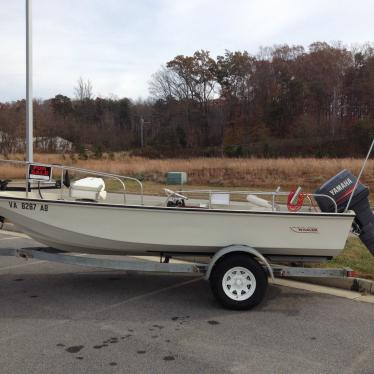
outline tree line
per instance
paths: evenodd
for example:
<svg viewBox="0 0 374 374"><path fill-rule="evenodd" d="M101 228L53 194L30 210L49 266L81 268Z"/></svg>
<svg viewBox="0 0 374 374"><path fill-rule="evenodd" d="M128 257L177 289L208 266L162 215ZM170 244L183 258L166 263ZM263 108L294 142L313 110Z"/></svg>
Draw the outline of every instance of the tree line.
<svg viewBox="0 0 374 374"><path fill-rule="evenodd" d="M72 142L77 150L92 148L97 152L126 150L152 157L192 156L196 155L215 156L262 156L266 157L287 156L359 156L364 154L374 134L374 47L370 44L358 45L348 48L338 43L315 42L308 47L283 45L263 48L255 55L242 51L226 51L222 56L212 57L208 51L200 50L189 56L179 55L169 61L152 76L149 84L150 98L144 101L134 101L127 99L94 97L90 81L79 80L75 89L75 98L70 98L60 94L51 99L35 101L35 134L45 137L59 136ZM25 105L24 101L0 104L0 130L3 134L2 153L9 151L13 139L24 137Z"/></svg>

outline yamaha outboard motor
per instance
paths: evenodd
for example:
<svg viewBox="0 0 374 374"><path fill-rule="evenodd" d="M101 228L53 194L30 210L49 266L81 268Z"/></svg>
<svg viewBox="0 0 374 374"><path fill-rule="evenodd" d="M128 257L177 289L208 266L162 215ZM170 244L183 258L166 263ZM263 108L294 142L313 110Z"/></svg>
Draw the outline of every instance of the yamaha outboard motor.
<svg viewBox="0 0 374 374"><path fill-rule="evenodd" d="M355 223L359 228L359 237L373 255L374 255L374 216L369 203L369 189L359 182L348 208L356 213ZM348 170L343 170L326 182L314 193L318 194L322 194L330 196L336 202L337 206L338 212L343 212L345 209L355 185L357 178L351 174ZM322 212L335 212L335 207L332 201L325 197L316 197L316 200Z"/></svg>

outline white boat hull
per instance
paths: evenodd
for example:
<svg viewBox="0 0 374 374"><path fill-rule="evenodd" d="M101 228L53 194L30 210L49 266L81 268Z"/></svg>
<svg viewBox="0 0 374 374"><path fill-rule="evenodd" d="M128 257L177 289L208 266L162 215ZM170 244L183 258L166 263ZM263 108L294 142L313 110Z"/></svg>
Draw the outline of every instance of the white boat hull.
<svg viewBox="0 0 374 374"><path fill-rule="evenodd" d="M16 197L10 193L3 192L0 196L0 214L11 221L37 241L47 245L64 251L103 254L130 254L145 255L153 252L162 253L189 253L200 254L213 253L223 247L235 244L251 246L265 255L333 257L341 252L348 237L354 214L350 212L345 214L309 213L292 213L264 211L191 209L148 206L129 206L54 200L28 199Z"/></svg>

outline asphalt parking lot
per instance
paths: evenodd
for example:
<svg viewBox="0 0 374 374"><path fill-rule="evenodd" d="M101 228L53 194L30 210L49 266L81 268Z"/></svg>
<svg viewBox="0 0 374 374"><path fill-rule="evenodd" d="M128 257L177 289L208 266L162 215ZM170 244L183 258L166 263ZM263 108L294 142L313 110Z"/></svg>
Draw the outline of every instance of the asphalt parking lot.
<svg viewBox="0 0 374 374"><path fill-rule="evenodd" d="M223 310L214 299L206 282L198 277L186 276L139 274L85 268L38 261L26 261L11 257L0 257L0 373L253 373L374 373L374 304L367 303L280 286L270 286L265 301L252 311L238 312ZM16 238L11 234L0 233L0 248L16 248L37 245L31 239Z"/></svg>

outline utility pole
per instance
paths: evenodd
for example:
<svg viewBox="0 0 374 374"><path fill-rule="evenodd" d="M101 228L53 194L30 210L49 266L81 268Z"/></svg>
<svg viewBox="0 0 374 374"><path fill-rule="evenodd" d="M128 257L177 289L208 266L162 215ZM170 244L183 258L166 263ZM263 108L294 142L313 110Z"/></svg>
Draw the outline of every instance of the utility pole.
<svg viewBox="0 0 374 374"><path fill-rule="evenodd" d="M142 116L140 119L140 132L141 148L145 147L144 146L144 119Z"/></svg>
<svg viewBox="0 0 374 374"><path fill-rule="evenodd" d="M26 0L26 161L33 162L33 114L32 77L32 0Z"/></svg>
<svg viewBox="0 0 374 374"><path fill-rule="evenodd" d="M144 118L142 117L140 117L140 138L141 148L145 147L144 146L144 125L150 125L153 123L149 121L144 121Z"/></svg>

